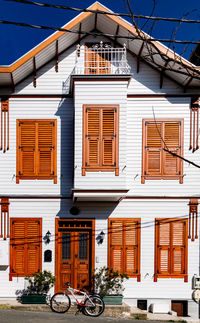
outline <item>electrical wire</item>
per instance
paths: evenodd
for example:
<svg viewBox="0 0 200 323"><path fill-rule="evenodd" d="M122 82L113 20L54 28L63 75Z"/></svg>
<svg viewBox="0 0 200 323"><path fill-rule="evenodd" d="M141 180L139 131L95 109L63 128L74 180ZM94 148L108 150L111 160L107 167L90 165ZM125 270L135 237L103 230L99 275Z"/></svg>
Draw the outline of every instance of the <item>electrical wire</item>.
<svg viewBox="0 0 200 323"><path fill-rule="evenodd" d="M199 24L200 22L200 20L193 20L174 18L156 17L143 15L139 15L122 13L117 13L109 12L101 10L96 10L81 8L69 7L71 6L57 5L44 3L27 0L6 0L4 1L11 2L15 2L24 4L28 4L43 7L54 8L58 9L69 10L80 12L89 12L97 14L104 14L114 16L123 16L127 17L144 19L153 20L167 21L176 22L191 23L195 23Z"/></svg>
<svg viewBox="0 0 200 323"><path fill-rule="evenodd" d="M171 43L171 42L175 43L184 44L200 44L200 41L197 42L193 41L189 41L175 40L170 39L150 38L146 38L131 36L117 35L104 33L98 32L91 32L83 31L79 30L79 31L67 29L65 28L61 28L49 26L31 24L20 22L16 22L5 20L0 20L0 23L3 24L13 25L25 27L40 29L49 30L59 31L72 33L86 35L99 36L112 37L116 38L134 40L139 40L147 42L145 43L158 42L156 41Z"/></svg>

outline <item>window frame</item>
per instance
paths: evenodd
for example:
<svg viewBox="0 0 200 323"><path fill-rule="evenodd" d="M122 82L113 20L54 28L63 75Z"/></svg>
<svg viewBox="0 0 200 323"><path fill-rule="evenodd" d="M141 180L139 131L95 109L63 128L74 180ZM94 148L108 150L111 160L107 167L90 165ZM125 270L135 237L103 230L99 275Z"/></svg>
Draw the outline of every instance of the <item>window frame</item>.
<svg viewBox="0 0 200 323"><path fill-rule="evenodd" d="M32 180L36 179L41 180L54 180L54 184L57 184L57 119L17 119L16 122L16 138L17 136L16 145L16 157L17 155L16 162L16 182L18 185L20 180ZM19 128L19 124L25 122L35 123L40 122L50 122L54 123L54 139L53 160L53 175L47 175L49 176L41 175L33 175L27 176L21 175L19 174L20 170L20 154L19 147L20 137ZM34 153L36 153L36 160L38 157L38 150ZM37 138L38 137L38 133L36 133Z"/></svg>
<svg viewBox="0 0 200 323"><path fill-rule="evenodd" d="M86 171L89 172L100 172L98 171L105 172L115 172L115 176L119 176L119 105L109 105L111 104L106 105L102 105L96 104L98 105L91 104L93 105L83 105L83 120L82 141L82 176L86 176ZM110 109L114 109L116 110L115 115L115 136L116 134L115 141L115 166L102 166L102 165L98 167L96 166L86 166L86 152L87 154L86 147L86 140L85 140L87 129L87 108L92 109L103 109L107 108ZM102 145L102 139L101 141L101 147ZM102 154L100 156L100 158L102 158ZM101 125L101 130L102 128L102 123ZM101 150L101 154L102 152L102 148Z"/></svg>
<svg viewBox="0 0 200 323"><path fill-rule="evenodd" d="M151 122L156 124L156 122L161 122L163 128L163 123L171 123L179 123L180 125L180 154L183 158L184 146L184 119L182 118L159 118L157 119L147 119L143 119L142 122L142 170L141 183L144 184L146 179L147 180L179 180L179 184L183 184L183 162L180 158L180 174L178 175L168 175L170 174L164 175L165 174L159 175L147 175L145 174L146 170L146 153L145 149L146 137L146 128L145 123L147 122ZM161 158L163 164L163 148L162 146Z"/></svg>
<svg viewBox="0 0 200 323"><path fill-rule="evenodd" d="M188 282L188 219L172 218L156 218L155 221L155 249L154 270L154 282L157 282L157 278L184 278L184 282ZM165 221L170 223L175 222L184 222L185 224L184 247L184 269L185 273L178 274L170 273L166 273L164 274L158 273L159 267L159 255L158 251L159 245L158 246L159 240L159 227L158 223L162 222L166 222ZM172 259L173 255L172 254L174 246L172 243L172 239L171 226L170 224L170 240L169 249L170 249L169 256L170 260L169 261L171 265L172 263Z"/></svg>
<svg viewBox="0 0 200 323"><path fill-rule="evenodd" d="M141 259L141 250L140 252L141 246L141 218L109 218L108 221L108 267L111 268L112 261L111 256L112 258L111 247L111 243L112 221L121 221L123 224L128 222L133 223L134 221L138 227L137 235L136 239L137 253L136 258L137 256L137 266L136 273L130 274L127 275L132 278L137 278L137 281L140 282L141 280L140 265ZM126 246L124 242L124 233L123 235L123 273L126 273L124 269L125 269L125 263L126 265L125 258L125 254L124 249L125 251Z"/></svg>
<svg viewBox="0 0 200 323"><path fill-rule="evenodd" d="M9 268L10 266L9 276L9 280L12 281L12 278L15 277L25 277L27 274L30 275L30 273L28 273L27 268L24 274L20 274L18 273L12 272L14 260L15 260L13 256L14 250L13 251L14 243L12 246L12 238L13 230L12 225L15 220L15 222L19 222L24 221L24 222L33 221L38 221L39 223L39 238L40 236L39 245L39 270L42 270L42 229L42 218L26 218L28 217L22 218L10 218L10 242L9 246L10 254ZM27 240L27 237L24 237L25 241ZM27 251L24 252L27 253ZM26 248L27 250L27 247Z"/></svg>

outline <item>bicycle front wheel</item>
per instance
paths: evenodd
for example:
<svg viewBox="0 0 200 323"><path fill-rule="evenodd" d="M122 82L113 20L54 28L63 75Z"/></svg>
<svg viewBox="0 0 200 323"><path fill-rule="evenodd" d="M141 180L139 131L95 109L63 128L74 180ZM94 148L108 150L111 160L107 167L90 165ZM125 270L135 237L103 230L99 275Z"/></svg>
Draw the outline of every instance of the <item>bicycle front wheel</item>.
<svg viewBox="0 0 200 323"><path fill-rule="evenodd" d="M88 315L89 316L96 317L101 315L104 311L105 306L103 300L102 301L101 297L93 295L86 299L84 303L84 314Z"/></svg>
<svg viewBox="0 0 200 323"><path fill-rule="evenodd" d="M57 313L64 313L68 311L71 305L71 301L69 297L69 296L64 293L57 293L53 295L50 301L50 306L52 310L53 311Z"/></svg>

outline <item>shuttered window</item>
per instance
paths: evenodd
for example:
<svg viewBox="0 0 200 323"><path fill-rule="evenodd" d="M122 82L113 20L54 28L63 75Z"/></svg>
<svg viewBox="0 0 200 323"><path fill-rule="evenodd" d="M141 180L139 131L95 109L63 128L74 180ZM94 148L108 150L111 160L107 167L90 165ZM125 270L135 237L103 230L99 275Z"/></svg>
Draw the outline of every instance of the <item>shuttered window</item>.
<svg viewBox="0 0 200 323"><path fill-rule="evenodd" d="M143 120L143 160L142 179L142 183L144 183L146 179L179 179L180 183L183 183L183 169L182 160L175 156L164 150L165 149L180 156L183 156L183 120L174 121L176 120L164 121L159 119L156 122L151 120Z"/></svg>
<svg viewBox="0 0 200 323"><path fill-rule="evenodd" d="M120 273L126 273L130 277L137 277L137 280L140 281L140 219L109 219L108 239L108 245L109 243L108 252L108 266L114 270L116 270Z"/></svg>
<svg viewBox="0 0 200 323"><path fill-rule="evenodd" d="M17 183L19 183L19 179L53 179L55 184L57 180L56 171L56 120L17 120Z"/></svg>
<svg viewBox="0 0 200 323"><path fill-rule="evenodd" d="M85 74L110 74L111 72L111 60L110 62L111 56L111 51L109 51L108 47L108 43L104 43L103 45L102 43L102 47L97 45L95 47L94 44L87 44L85 47Z"/></svg>
<svg viewBox="0 0 200 323"><path fill-rule="evenodd" d="M165 278L170 277L178 278L183 277L187 282L187 220L177 219L156 219L155 224L155 258L155 281L157 281L157 277Z"/></svg>
<svg viewBox="0 0 200 323"><path fill-rule="evenodd" d="M118 106L84 106L84 114L83 137L83 160L82 175L84 176L86 171L115 171L115 175L119 175L118 160Z"/></svg>
<svg viewBox="0 0 200 323"><path fill-rule="evenodd" d="M23 277L27 275L32 275L32 274L41 270L41 253L42 251L41 246L42 234L41 219L35 218L37 219L17 218L19 219L11 219L11 223L10 256L10 280L12 280L12 277Z"/></svg>

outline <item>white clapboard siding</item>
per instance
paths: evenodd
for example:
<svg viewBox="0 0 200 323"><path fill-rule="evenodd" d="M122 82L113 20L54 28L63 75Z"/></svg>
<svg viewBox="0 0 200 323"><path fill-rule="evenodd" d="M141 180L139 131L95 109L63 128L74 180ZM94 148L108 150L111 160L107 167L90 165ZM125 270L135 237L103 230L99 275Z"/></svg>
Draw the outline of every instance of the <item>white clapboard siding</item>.
<svg viewBox="0 0 200 323"><path fill-rule="evenodd" d="M184 119L184 157L187 159L199 164L200 151L198 150L194 153L189 149L190 129L190 99L186 98L150 99L151 98L141 99L132 98L128 99L127 126L127 166L126 171L127 181L127 185L130 190L129 195L141 195L145 196L150 195L190 195L197 194L200 178L200 172L199 168L193 166L183 161L183 172L184 176L183 180L183 184L179 184L179 180L146 180L145 184L141 184L142 158L142 120L149 118L154 119L154 117L163 119L170 118Z"/></svg>
<svg viewBox="0 0 200 323"><path fill-rule="evenodd" d="M95 237L103 230L105 234L105 238L102 244L98 245L95 238L95 251L93 255L95 258L95 267L107 266L107 222L108 218L141 218L141 282L137 282L137 278L130 278L125 285L124 298L137 298L183 299L191 299L191 283L194 273L198 273L199 259L199 241L192 242L188 239L188 283L185 283L183 278L171 279L164 279L158 278L157 282L153 282L154 268L154 247L155 239L154 235L155 229L154 224L156 218L174 218L187 218L188 214L188 201L184 200L141 200L124 200L119 203L79 203L80 212L79 219L91 218L95 218ZM52 250L52 263L42 263L42 269L51 270L54 274L55 254L55 218L59 216L61 218L71 218L69 211L72 205L71 199L65 200L43 200L12 200L10 204L10 217L28 217L33 218L38 217L42 217L42 234L43 238L48 230L51 232L51 243L46 246L43 239L42 248L42 256L47 248ZM0 278L1 282L0 297L15 297L16 290L20 290L24 288L24 278L14 278L9 282L9 267L0 271ZM9 244L9 238L6 243Z"/></svg>
<svg viewBox="0 0 200 323"><path fill-rule="evenodd" d="M75 98L74 102L75 110L75 169L74 182L75 188L95 189L96 188L103 189L107 187L115 189L121 189L126 187L126 177L123 169L126 164L126 122L127 100L127 81L105 81L101 82L97 81L91 82L81 82L75 81ZM119 105L119 117L120 121L119 126L119 161L120 175L115 177L115 172L86 172L86 176L82 176L82 129L83 105L86 104L95 104L99 105L103 104L114 105Z"/></svg>
<svg viewBox="0 0 200 323"><path fill-rule="evenodd" d="M31 194L35 195L39 194L44 195L52 194L51 195L70 194L72 183L73 155L73 99L68 98L63 100L58 98L47 98L43 99L35 98L12 98L10 101L10 149L6 153L0 152L0 190L1 194L8 195ZM54 185L53 180L20 180L20 184L16 184L16 119L57 119L57 173L58 183Z"/></svg>

